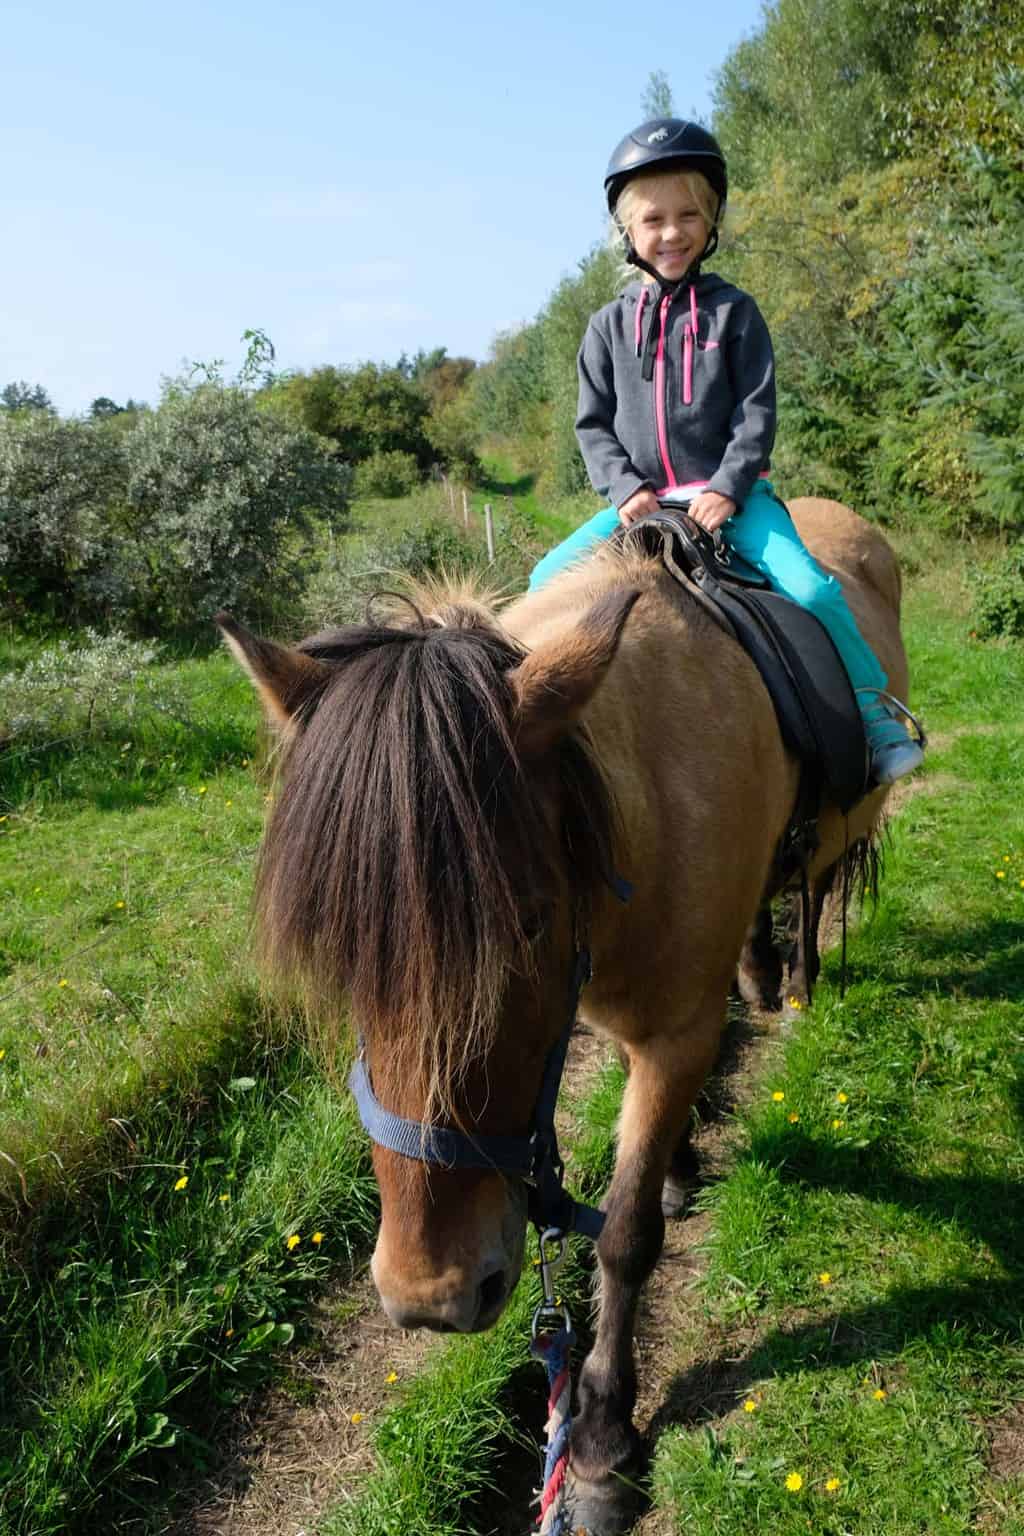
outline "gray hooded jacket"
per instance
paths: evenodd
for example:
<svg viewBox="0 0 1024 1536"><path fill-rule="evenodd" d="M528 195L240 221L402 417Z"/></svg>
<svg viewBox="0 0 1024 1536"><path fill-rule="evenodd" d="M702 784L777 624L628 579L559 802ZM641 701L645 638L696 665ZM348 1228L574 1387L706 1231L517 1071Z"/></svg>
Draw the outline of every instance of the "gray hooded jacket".
<svg viewBox="0 0 1024 1536"><path fill-rule="evenodd" d="M752 297L711 273L671 290L635 282L591 318L578 355L579 395L576 434L594 488L619 508L638 490L702 481L742 506L760 473L767 470L776 427L774 358L768 328Z"/></svg>

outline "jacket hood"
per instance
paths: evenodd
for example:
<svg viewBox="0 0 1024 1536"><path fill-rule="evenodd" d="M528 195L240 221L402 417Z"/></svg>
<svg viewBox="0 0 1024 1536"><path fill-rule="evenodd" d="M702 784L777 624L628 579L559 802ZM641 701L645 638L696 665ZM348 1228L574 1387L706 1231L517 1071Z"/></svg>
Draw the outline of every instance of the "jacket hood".
<svg viewBox="0 0 1024 1536"><path fill-rule="evenodd" d="M727 289L733 286L714 273L700 273L693 283L698 296L704 296L714 291ZM645 289L651 291L657 286L653 283L648 284L635 280L629 282L619 294L619 298L635 303L639 301L640 295ZM690 287L689 283L684 283L682 287Z"/></svg>

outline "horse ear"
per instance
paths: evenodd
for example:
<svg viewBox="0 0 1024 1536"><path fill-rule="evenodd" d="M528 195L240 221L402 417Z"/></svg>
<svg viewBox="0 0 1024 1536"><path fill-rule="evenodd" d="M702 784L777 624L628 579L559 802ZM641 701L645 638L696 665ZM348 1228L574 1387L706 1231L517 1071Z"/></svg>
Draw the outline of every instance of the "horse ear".
<svg viewBox="0 0 1024 1536"><path fill-rule="evenodd" d="M328 665L295 650L255 636L225 611L215 614L214 619L234 657L251 678L261 698L267 715L272 724L282 729L288 727L305 706L312 702L330 679L333 671Z"/></svg>
<svg viewBox="0 0 1024 1536"><path fill-rule="evenodd" d="M573 725L604 676L616 652L625 621L641 592L637 588L619 590L600 599L570 632L538 646L509 675L517 700L515 726L518 750L524 758L537 757L551 748Z"/></svg>

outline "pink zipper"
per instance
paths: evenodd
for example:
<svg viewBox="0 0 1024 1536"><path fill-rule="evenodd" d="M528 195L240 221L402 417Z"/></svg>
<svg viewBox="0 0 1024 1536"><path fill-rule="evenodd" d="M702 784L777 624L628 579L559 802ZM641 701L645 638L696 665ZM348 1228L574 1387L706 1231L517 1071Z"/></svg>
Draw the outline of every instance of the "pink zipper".
<svg viewBox="0 0 1024 1536"><path fill-rule="evenodd" d="M694 286L691 282L689 295L690 305L690 318L684 326L683 404L692 404L693 364L694 350L698 332L697 312Z"/></svg>
<svg viewBox="0 0 1024 1536"><path fill-rule="evenodd" d="M683 403L689 406L692 402L693 361L694 341L694 335L689 320L684 324L683 395Z"/></svg>
<svg viewBox="0 0 1024 1536"><path fill-rule="evenodd" d="M666 485L673 488L677 483L675 473L669 456L665 404L665 339L668 308L671 300L670 295L666 295L662 300L660 307L660 332L655 362L654 379L656 422L659 451L667 478Z"/></svg>

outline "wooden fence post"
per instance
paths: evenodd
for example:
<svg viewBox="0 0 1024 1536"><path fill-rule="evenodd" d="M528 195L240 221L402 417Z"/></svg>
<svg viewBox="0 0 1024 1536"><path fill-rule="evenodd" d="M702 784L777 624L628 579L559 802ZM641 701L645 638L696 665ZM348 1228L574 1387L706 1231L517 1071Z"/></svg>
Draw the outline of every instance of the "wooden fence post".
<svg viewBox="0 0 1024 1536"><path fill-rule="evenodd" d="M462 493L464 526L468 531L469 525L469 509L468 492L464 488Z"/></svg>
<svg viewBox="0 0 1024 1536"><path fill-rule="evenodd" d="M486 503L484 509L486 538L489 564L495 561L495 548L492 504Z"/></svg>

